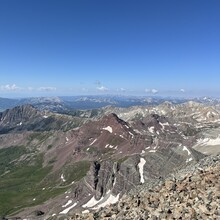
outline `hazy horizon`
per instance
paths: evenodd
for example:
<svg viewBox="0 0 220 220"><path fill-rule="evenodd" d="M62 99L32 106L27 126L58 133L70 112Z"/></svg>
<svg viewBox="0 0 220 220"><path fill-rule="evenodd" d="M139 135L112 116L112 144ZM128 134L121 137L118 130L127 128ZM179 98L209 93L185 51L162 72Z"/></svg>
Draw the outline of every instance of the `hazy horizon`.
<svg viewBox="0 0 220 220"><path fill-rule="evenodd" d="M220 99L220 97L218 96L208 96L204 95L196 96L191 95L188 96L184 95L180 96L170 95L150 95L144 94L146 95L122 94L85 94L65 95L61 95L57 94L57 95L52 94L38 95L21 95L21 96L13 94L9 94L11 95L5 95L0 96L0 98L7 99L20 99L39 98L56 98L81 97L86 97L93 98L91 97L106 98L116 97L127 98L143 98L162 99L184 99L188 100L193 99L202 99L200 98L209 99Z"/></svg>

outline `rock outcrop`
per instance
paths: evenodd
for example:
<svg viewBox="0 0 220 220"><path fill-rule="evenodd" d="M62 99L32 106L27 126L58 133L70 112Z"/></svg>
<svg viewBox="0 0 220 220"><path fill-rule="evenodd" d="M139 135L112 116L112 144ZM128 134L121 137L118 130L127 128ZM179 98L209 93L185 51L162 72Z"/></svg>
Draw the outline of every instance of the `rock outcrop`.
<svg viewBox="0 0 220 220"><path fill-rule="evenodd" d="M192 165L170 176L164 180L149 181L133 190L128 195L124 195L120 201L116 204L108 206L97 211L83 214L76 214L69 219L74 220L102 220L119 220L132 219L136 220L153 219L157 220L164 219L220 219L220 155L214 156L205 158L195 165Z"/></svg>

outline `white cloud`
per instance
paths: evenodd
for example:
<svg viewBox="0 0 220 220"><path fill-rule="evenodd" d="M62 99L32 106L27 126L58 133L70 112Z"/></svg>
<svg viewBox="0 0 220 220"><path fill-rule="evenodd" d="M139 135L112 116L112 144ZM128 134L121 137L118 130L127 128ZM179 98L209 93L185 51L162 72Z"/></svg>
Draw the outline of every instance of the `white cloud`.
<svg viewBox="0 0 220 220"><path fill-rule="evenodd" d="M123 88L119 88L115 90L118 92L126 92L127 90Z"/></svg>
<svg viewBox="0 0 220 220"><path fill-rule="evenodd" d="M152 89L152 93L154 94L158 93L158 90L154 89Z"/></svg>
<svg viewBox="0 0 220 220"><path fill-rule="evenodd" d="M56 87L41 87L37 90L42 91L48 92L55 91L56 91Z"/></svg>
<svg viewBox="0 0 220 220"><path fill-rule="evenodd" d="M179 91L184 93L185 91L185 89L179 89L181 90Z"/></svg>
<svg viewBox="0 0 220 220"><path fill-rule="evenodd" d="M4 85L0 86L0 89L3 91L14 91L22 89L18 87L14 84L11 85L7 84L8 85Z"/></svg>
<svg viewBox="0 0 220 220"><path fill-rule="evenodd" d="M158 93L158 90L156 89L145 89L145 92L148 93L154 94Z"/></svg>
<svg viewBox="0 0 220 220"><path fill-rule="evenodd" d="M97 87L97 90L102 91L108 91L109 89L103 86L99 86L101 87Z"/></svg>

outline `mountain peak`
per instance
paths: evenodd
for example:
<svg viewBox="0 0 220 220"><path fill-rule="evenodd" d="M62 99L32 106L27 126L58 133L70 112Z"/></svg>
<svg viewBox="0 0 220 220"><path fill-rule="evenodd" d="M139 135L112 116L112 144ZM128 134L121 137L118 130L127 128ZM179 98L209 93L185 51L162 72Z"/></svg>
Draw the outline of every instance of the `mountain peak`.
<svg viewBox="0 0 220 220"><path fill-rule="evenodd" d="M14 126L21 125L25 122L27 122L31 119L35 118L41 115L41 112L40 112L31 105L30 104L26 104L28 105L17 106L11 109L8 109L1 113L0 114L0 126L8 126L12 127Z"/></svg>

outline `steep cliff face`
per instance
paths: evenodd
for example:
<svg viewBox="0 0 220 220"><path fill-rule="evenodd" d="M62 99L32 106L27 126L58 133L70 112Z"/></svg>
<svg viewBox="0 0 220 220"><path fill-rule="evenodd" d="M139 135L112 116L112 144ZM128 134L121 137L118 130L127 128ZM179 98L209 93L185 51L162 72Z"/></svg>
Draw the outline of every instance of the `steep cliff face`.
<svg viewBox="0 0 220 220"><path fill-rule="evenodd" d="M116 197L121 197L125 193L136 186L144 183L151 179L155 179L164 178L169 174L178 170L178 169L186 167L190 163L195 163L205 156L195 151L191 151L188 149L180 148L178 149L161 149L154 153L149 154L149 153L138 155L131 156L127 158L122 158L121 161L114 162L112 161L94 162L90 170L85 178L84 177L85 186L91 195L90 197L95 199L97 203L93 206L88 207L84 205L81 207L95 209L101 206L106 201L104 200L108 198L109 194Z"/></svg>
<svg viewBox="0 0 220 220"><path fill-rule="evenodd" d="M169 176L163 180L149 181L133 190L128 194L123 196L121 200L116 204L111 205L101 209L88 211L81 214L74 214L68 219L77 220L83 220L88 219L95 220L101 220L105 219L111 220L134 219L219 219L220 215L220 211L219 207L220 197L219 179L220 171L220 155L216 156L212 156L202 159L198 164L192 164L186 168L178 171L178 172Z"/></svg>
<svg viewBox="0 0 220 220"><path fill-rule="evenodd" d="M109 160L99 161L98 160L90 162L90 168L85 177L71 186L64 194L57 197L40 206L29 208L22 213L20 215L26 218L36 219L35 211L40 209L44 214L44 218L54 217L54 219L65 216L70 216L77 212L82 213L97 210L102 207L118 202L123 195L128 193L132 189L136 188L138 185L142 185L152 181L162 180L171 173L175 173L180 169L184 168L190 164L195 164L200 159L205 156L195 151L193 151L187 148L180 147L178 148L165 149L163 148L156 152L146 153L141 155L139 154L122 158L116 161ZM65 173L62 178L66 178Z"/></svg>

